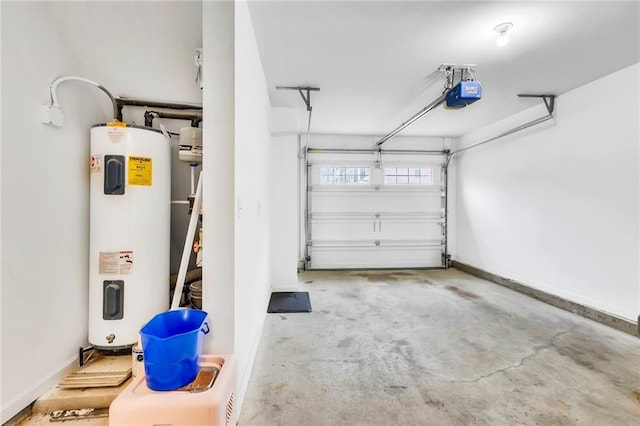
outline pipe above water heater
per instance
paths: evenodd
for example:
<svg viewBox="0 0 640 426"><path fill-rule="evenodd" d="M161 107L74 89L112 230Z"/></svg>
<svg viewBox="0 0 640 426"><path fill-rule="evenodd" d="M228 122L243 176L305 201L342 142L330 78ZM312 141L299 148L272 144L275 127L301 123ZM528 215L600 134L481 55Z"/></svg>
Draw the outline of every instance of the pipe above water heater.
<svg viewBox="0 0 640 426"><path fill-rule="evenodd" d="M145 119L145 126L152 127L152 123L154 118L162 118L171 119L186 120L191 121L191 127L198 127L201 122L203 121L202 112L190 112L174 113L158 111L146 111L144 115Z"/></svg>
<svg viewBox="0 0 640 426"><path fill-rule="evenodd" d="M131 106L153 108L160 108L174 110L189 110L202 111L203 107L201 104L182 103L166 102L141 99L126 98L121 96L114 100L117 102L117 119L122 121L122 110L124 106Z"/></svg>

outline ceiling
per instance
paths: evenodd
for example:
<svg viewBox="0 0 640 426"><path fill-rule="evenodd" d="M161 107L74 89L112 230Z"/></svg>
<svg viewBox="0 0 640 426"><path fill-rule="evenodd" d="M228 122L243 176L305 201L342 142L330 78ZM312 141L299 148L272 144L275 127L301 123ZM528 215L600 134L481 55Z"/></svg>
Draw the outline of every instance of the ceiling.
<svg viewBox="0 0 640 426"><path fill-rule="evenodd" d="M321 91L312 93L313 116L312 133L384 135L433 100L442 92L444 78L434 70L442 63L476 64L476 77L483 85L483 99L462 110L437 109L402 132L406 135L458 136L537 104L537 100L517 98L516 93L548 93L561 94L640 60L640 2L548 1L534 2L386 1L248 1L272 105L294 107L300 111L300 131L306 131L306 114L302 100L296 92L275 90L275 85L309 85L321 87ZM112 2L86 1L82 2L46 2L50 18L56 22L59 34L78 64L67 73L81 75L101 83L116 95L182 102L201 102L201 91L194 82L195 70L193 59L196 47L202 47L202 3L198 1L126 1L113 8ZM510 43L502 48L496 46L493 28L503 21L514 22Z"/></svg>
<svg viewBox="0 0 640 426"><path fill-rule="evenodd" d="M312 133L384 135L435 99L443 90L444 78L435 71L441 63L476 64L476 78L483 84L483 99L462 110L437 109L402 132L406 135L459 136L535 105L538 100L517 98L517 93L560 94L640 61L640 3L636 1L613 2L575 1L559 2L405 1L297 1L293 2L250 1L249 6L272 105L299 108L301 131L307 131L303 100L295 91L275 91L275 85L308 85L320 87L321 91L312 93ZM513 22L509 44L501 48L496 45L495 26L506 21Z"/></svg>

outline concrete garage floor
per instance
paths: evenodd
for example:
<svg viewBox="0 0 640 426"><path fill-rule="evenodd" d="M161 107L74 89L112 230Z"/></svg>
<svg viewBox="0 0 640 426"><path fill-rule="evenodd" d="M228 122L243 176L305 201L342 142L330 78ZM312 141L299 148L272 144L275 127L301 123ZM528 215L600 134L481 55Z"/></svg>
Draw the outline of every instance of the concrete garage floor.
<svg viewBox="0 0 640 426"><path fill-rule="evenodd" d="M372 271L306 272L299 275L301 291L309 291L314 312L309 314L268 314L240 419L239 426L302 425L570 425L640 425L640 339L599 324L454 269L444 271Z"/></svg>

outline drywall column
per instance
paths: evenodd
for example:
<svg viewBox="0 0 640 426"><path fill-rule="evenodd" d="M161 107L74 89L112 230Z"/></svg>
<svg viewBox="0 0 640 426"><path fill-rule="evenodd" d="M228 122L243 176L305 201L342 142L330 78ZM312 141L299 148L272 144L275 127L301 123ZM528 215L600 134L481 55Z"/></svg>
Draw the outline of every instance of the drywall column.
<svg viewBox="0 0 640 426"><path fill-rule="evenodd" d="M271 238L271 256L272 260L271 277L271 285L274 290L297 290L298 280L297 276L298 244L298 175L298 153L297 116L296 110L291 108L272 108L271 131L272 135L271 142L272 153L271 176L271 234L278 238Z"/></svg>
<svg viewBox="0 0 640 426"><path fill-rule="evenodd" d="M203 263L203 309L209 313L213 331L205 342L204 352L212 353L234 353L234 343L235 228L234 173L234 104L234 72L234 2L210 2L203 2L203 175L203 224L204 228Z"/></svg>
<svg viewBox="0 0 640 426"><path fill-rule="evenodd" d="M235 342L234 346L238 368L238 392L236 402L241 405L265 319L270 292L270 199L270 174L271 152L270 117L271 105L254 31L246 1L235 1L235 192L236 208L235 231Z"/></svg>

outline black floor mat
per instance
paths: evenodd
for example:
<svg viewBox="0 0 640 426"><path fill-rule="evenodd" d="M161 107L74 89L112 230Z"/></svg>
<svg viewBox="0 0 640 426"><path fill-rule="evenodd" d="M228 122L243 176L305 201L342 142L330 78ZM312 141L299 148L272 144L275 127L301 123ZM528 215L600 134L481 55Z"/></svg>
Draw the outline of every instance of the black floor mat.
<svg viewBox="0 0 640 426"><path fill-rule="evenodd" d="M310 300L308 292L272 292L267 313L289 313L312 312Z"/></svg>

